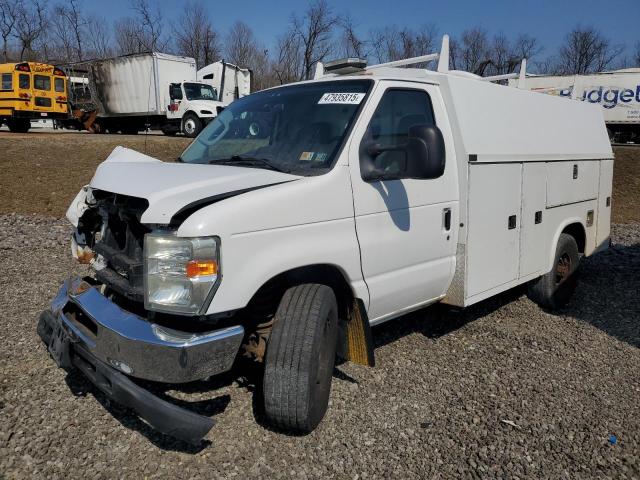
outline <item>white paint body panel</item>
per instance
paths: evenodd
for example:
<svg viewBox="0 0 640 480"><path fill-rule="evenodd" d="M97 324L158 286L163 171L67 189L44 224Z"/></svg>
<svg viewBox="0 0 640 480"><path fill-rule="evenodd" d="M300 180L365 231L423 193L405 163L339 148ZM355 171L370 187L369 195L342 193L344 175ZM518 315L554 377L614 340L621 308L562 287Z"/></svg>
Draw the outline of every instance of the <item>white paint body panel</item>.
<svg viewBox="0 0 640 480"><path fill-rule="evenodd" d="M557 162L547 163L547 207L553 207L561 205L594 199L598 196L600 162L588 161L581 161L577 162ZM574 179L574 171L577 169L576 175Z"/></svg>
<svg viewBox="0 0 640 480"><path fill-rule="evenodd" d="M469 165L469 232L467 252L468 256L467 264L468 268L467 295L471 296L512 281L518 278L519 259L521 178L521 164L502 164L480 165ZM515 228L509 229L508 220L511 215L516 216Z"/></svg>
<svg viewBox="0 0 640 480"><path fill-rule="evenodd" d="M547 169L545 163L523 163L522 168L522 206L519 218L520 228L520 263L519 278L525 277L535 274L543 274L546 263L545 238L546 232L545 227L546 179ZM536 212L541 212L541 223L536 223Z"/></svg>
<svg viewBox="0 0 640 480"><path fill-rule="evenodd" d="M611 209L612 195L613 167L613 160L600 161L599 192L597 211L597 223L596 248L600 247L607 242L610 236Z"/></svg>

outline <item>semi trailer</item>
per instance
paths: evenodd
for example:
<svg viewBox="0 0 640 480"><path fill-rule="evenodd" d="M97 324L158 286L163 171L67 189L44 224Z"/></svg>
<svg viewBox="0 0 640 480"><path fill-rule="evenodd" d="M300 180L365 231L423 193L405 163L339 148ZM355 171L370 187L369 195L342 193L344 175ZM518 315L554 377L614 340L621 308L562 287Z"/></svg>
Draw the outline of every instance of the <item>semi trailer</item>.
<svg viewBox="0 0 640 480"><path fill-rule="evenodd" d="M185 441L197 442L212 428L213 420L156 397L133 379L177 384L195 381L228 371L241 353L262 365L262 406L267 422L285 431L310 432L322 421L328 405L334 364L339 358L371 366L375 364L372 327L438 302L461 309L520 285L526 285L529 296L543 308L555 309L571 301L581 259L609 246L613 156L600 108L585 102L574 102L494 83L471 73L449 70L448 39L444 37L441 53L369 67L363 60L347 59L326 64L312 80L268 89L235 101L211 122L173 164L121 147L115 149L71 203L66 216L73 226L70 251L78 261L91 265L91 275L67 279L38 322L38 332L58 366L80 371L110 398L132 408L154 428ZM438 69L395 68L438 60Z"/></svg>
<svg viewBox="0 0 640 480"><path fill-rule="evenodd" d="M510 85L534 91L595 104L601 106L611 143L640 143L640 68L624 69L587 75L570 75L566 76L548 75L527 75L524 83L518 78L508 80Z"/></svg>
<svg viewBox="0 0 640 480"><path fill-rule="evenodd" d="M237 71L246 71L233 65L223 62L207 66L205 72L215 69L218 74L217 79L199 80L195 59L153 52L78 63L69 66L70 78L70 99L74 119L67 121L66 126L76 127L81 126L93 132L134 134L147 129L160 130L167 135L182 133L189 137L194 137L233 100L250 93L250 81L240 83L239 88L232 88L232 80L238 77ZM223 83L226 78L227 82L226 91Z"/></svg>

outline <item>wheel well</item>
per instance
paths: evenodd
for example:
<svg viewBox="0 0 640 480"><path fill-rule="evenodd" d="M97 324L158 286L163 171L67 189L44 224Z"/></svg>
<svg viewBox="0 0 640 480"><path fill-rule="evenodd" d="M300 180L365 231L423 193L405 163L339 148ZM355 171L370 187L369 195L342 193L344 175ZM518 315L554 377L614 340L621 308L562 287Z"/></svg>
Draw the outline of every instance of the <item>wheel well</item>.
<svg viewBox="0 0 640 480"><path fill-rule="evenodd" d="M584 253L586 244L586 234L583 226L579 223L573 223L568 225L564 228L562 232L570 235L574 238L576 242L580 253Z"/></svg>
<svg viewBox="0 0 640 480"><path fill-rule="evenodd" d="M249 302L247 308L251 309L258 304L263 313L274 314L280 299L286 290L293 286L306 283L316 283L329 286L335 293L339 311L339 318L346 319L354 298L353 292L342 271L334 265L326 264L317 264L296 268L279 274L272 278L260 287Z"/></svg>

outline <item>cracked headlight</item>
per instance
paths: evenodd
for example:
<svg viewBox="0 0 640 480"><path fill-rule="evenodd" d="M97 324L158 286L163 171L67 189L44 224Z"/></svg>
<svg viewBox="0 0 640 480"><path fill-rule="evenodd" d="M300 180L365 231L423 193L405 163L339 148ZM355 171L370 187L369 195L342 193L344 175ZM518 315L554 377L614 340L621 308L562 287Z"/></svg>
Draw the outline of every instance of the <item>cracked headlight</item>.
<svg viewBox="0 0 640 480"><path fill-rule="evenodd" d="M145 308L154 311L195 315L202 314L209 302L220 277L219 258L219 241L216 237L196 238L181 238L174 235L154 232L146 235L144 243L145 299Z"/></svg>

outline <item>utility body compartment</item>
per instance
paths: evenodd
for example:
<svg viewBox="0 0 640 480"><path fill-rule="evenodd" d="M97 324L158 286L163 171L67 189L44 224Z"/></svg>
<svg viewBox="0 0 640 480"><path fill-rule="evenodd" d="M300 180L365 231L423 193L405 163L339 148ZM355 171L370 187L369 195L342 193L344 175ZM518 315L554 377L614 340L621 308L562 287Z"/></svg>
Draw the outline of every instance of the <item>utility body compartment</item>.
<svg viewBox="0 0 640 480"><path fill-rule="evenodd" d="M580 102L573 102L449 74L441 78L441 89L450 115L460 179L460 229L457 248L455 276L443 302L464 307L545 274L551 270L555 247L560 234L567 226L584 232L583 253L588 255L608 240L610 212L606 197L611 195L612 153L601 114L597 107ZM602 216L602 233L595 231Z"/></svg>

